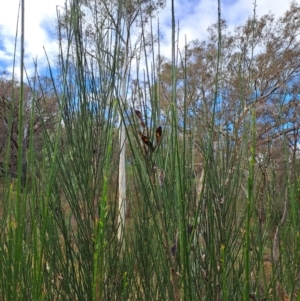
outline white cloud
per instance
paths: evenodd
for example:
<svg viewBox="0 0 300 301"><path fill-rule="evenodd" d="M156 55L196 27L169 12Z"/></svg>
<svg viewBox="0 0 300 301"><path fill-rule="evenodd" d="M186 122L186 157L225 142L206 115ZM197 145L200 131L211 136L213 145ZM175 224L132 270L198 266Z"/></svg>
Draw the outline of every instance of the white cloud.
<svg viewBox="0 0 300 301"><path fill-rule="evenodd" d="M185 44L185 40L189 41L197 39L202 40L207 37L207 28L218 21L218 12L217 1L205 0L175 0L175 11L176 17L179 21L179 48L182 48ZM254 12L254 1L246 0L223 0L221 3L221 18L226 20L229 30L233 31L234 27L243 24L248 18L253 16ZM259 17L270 12L270 11L278 17L288 10L291 2L285 1L263 0L256 0L255 14ZM160 27L163 33L165 40L161 46L161 54L170 57L171 53L171 4L169 0L166 9L160 15Z"/></svg>
<svg viewBox="0 0 300 301"><path fill-rule="evenodd" d="M54 58L57 51L57 44L54 38L56 11L56 5L63 5L64 0L45 1L37 0L26 0L25 5L25 64L29 74L34 74L34 65L33 60L37 59L39 67L42 68L47 66L43 46L49 54L50 58ZM13 72L13 62L15 41L18 19L18 14L19 0L11 0L6 2L5 9L0 9L0 33L1 37L0 48L0 68ZM19 18L18 35L18 39L16 57L16 68L15 73L19 75L20 42L20 20Z"/></svg>
<svg viewBox="0 0 300 301"><path fill-rule="evenodd" d="M39 67L45 67L47 64L44 53L44 47L49 55L50 59L54 59L59 47L55 39L56 11L57 4L63 7L65 0L27 0L25 3L25 23L26 59L25 61L28 72L33 74L34 70L33 59L37 58ZM176 17L179 21L180 33L179 46L182 47L185 43L185 38L189 41L196 39L204 39L207 34L207 29L211 24L216 22L218 16L217 1L207 0L175 0L175 9ZM14 50L14 41L16 32L17 16L19 0L10 0L5 2L5 9L0 9L0 33L1 37L0 46L0 68L12 71L12 66ZM230 30L236 25L242 24L249 16L253 15L253 1L245 0L223 0L221 11L222 16L228 23ZM159 14L160 28L164 38L161 42L161 54L170 57L171 53L171 13L170 0L167 0L167 8ZM260 16L267 13L271 10L274 14L278 16L288 9L290 4L288 1L260 0L256 0L256 14ZM19 45L18 43L16 67L19 68Z"/></svg>

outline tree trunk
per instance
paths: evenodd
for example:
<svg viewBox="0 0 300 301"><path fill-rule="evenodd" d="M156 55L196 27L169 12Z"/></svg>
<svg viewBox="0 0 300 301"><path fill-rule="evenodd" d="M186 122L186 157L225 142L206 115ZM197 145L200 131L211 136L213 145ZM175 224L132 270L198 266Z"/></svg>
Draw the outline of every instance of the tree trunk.
<svg viewBox="0 0 300 301"><path fill-rule="evenodd" d="M125 246L124 236L125 226L126 202L126 173L125 166L126 156L125 158L126 150L126 133L124 119L121 114L124 114L126 98L126 91L127 91L126 87L128 71L128 67L129 37L129 31L127 31L125 50L124 57L123 74L121 86L121 91L120 110L119 114L120 126L119 135L120 147L119 170L119 191L118 202L119 206L118 225L118 238L122 243L123 249ZM127 24L127 29L131 26Z"/></svg>
<svg viewBox="0 0 300 301"><path fill-rule="evenodd" d="M125 162L125 158L126 146L125 148L126 139L125 126L121 115L122 113L119 114L120 122L120 130L119 134L120 146L119 170L119 205L118 226L118 239L124 244L125 243L123 238L124 234L125 224L126 202L126 179Z"/></svg>

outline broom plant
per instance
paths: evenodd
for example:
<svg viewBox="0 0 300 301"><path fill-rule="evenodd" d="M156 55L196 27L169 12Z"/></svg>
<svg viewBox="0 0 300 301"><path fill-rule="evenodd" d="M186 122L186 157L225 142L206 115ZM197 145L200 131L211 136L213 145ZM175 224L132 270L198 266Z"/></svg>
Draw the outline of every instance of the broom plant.
<svg viewBox="0 0 300 301"><path fill-rule="evenodd" d="M24 100L24 79L20 78L20 89L12 89L12 100L16 91L20 91L18 122L18 164L16 179L8 172L9 160L12 155L10 141L6 146L6 166L5 179L1 179L0 266L0 300L7 300L263 300L297 300L299 284L298 269L298 181L295 167L291 173L290 155L283 142L285 168L278 174L276 164L259 159L257 141L257 118L255 109L245 111L248 82L243 81L242 60L238 61L241 101L230 108L240 116L238 127L226 132L223 128L227 121L226 108L222 98L225 92L223 38L220 1L215 50L214 83L212 101L205 104L208 108L206 121L198 121L199 108L191 101L189 66L190 47L187 42L183 51L179 50L179 36L173 0L171 4L172 32L172 55L168 78L163 78L163 63L155 31L160 37L159 26L154 23L152 2L129 1L126 5L121 1L74 1L67 1L64 8L58 12L58 27L59 55L56 68L49 61L49 74L57 108L54 128L48 128L48 118L40 118L42 133L39 137L41 148L37 147L36 120L43 115L42 98L47 104L47 89L42 84L37 65L34 77L27 80L32 95L29 103ZM170 97L166 103L161 84L169 79ZM279 181L286 183L286 189L276 196L276 186ZM12 128L14 116L11 110L8 125ZM120 171L126 177L126 181L120 181ZM27 34L21 21L22 37ZM252 26L254 42L257 28ZM263 220L260 208L265 208ZM163 4L155 1L157 9ZM118 188L125 183L125 191ZM20 74L25 70L22 62Z"/></svg>

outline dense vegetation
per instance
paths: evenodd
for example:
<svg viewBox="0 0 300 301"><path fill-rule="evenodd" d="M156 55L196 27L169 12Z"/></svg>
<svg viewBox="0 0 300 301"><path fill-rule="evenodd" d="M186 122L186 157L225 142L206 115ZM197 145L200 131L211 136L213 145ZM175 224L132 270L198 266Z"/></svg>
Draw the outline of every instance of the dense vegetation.
<svg viewBox="0 0 300 301"><path fill-rule="evenodd" d="M60 52L57 62L49 62L50 77L38 76L18 81L13 75L3 72L0 81L0 300L275 300L299 300L300 225L299 180L299 148L300 26L300 6L294 2L278 20L271 14L260 16L253 15L231 33L222 19L208 29L208 39L191 41L182 49L178 49L174 14L172 10L172 52L169 59L160 55L160 35L157 18L166 1L73 0L58 13L57 32Z"/></svg>

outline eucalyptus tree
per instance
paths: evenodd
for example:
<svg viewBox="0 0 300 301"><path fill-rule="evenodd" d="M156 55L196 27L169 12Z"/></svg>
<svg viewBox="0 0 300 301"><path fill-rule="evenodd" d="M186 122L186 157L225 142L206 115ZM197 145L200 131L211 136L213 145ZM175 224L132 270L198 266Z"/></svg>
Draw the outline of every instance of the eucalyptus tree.
<svg viewBox="0 0 300 301"><path fill-rule="evenodd" d="M125 225L126 201L126 179L125 164L126 160L125 156L126 152L126 127L125 123L126 113L125 113L128 97L131 92L130 87L133 71L131 66L133 62L139 64L141 53L144 49L143 37L146 35L148 21L155 16L155 12L160 8L164 7L165 0L156 0L158 1L147 0L113 1L100 0L96 1L86 1L85 4L89 11L88 15L92 15L95 22L92 26L87 26L90 35L98 30L97 27L102 23L104 19L111 24L110 30L115 31L115 39L118 39L115 44L118 49L118 59L115 63L115 66L106 66L113 69L116 73L115 92L114 96L118 100L119 112L119 145L120 149L119 164L119 183L118 202L119 206L118 229L118 236L121 241L123 238L123 233ZM102 50L97 48L94 44L96 52Z"/></svg>
<svg viewBox="0 0 300 301"><path fill-rule="evenodd" d="M191 120L195 120L196 128L208 129L214 132L214 138L219 144L219 148L245 147L245 158L252 142L249 140L247 146L243 143L248 131L251 113L255 111L256 119L256 132L257 162L261 163L258 168L262 171L273 162L274 167L280 162L277 149L284 144L288 147L289 157L297 158L300 125L299 112L300 52L300 7L298 3L292 2L289 9L280 17L276 19L272 13L267 14L260 17L256 16L250 18L243 24L235 28L231 33L223 20L221 26L222 35L221 64L218 73L218 90L216 96L215 89L217 58L218 32L219 28L217 24L208 28L208 39L202 41L196 40L189 42L182 53L182 63L177 70L177 83L178 111L181 116L184 111L184 105L188 106L188 116ZM162 108L167 111L172 98L171 63L166 58L160 57L161 70L160 75L160 93ZM201 159L201 151L206 132L191 128L190 136L195 138L195 150ZM213 116L213 106L216 101L216 114Z"/></svg>
<svg viewBox="0 0 300 301"><path fill-rule="evenodd" d="M219 78L220 87L218 97L220 105L218 115L223 121L216 130L218 132L230 128L233 136L238 142L243 118L252 108L256 109L258 120L258 139L260 144L266 144L269 140L294 131L299 123L298 105L297 101L300 64L299 59L300 44L299 40L300 26L299 16L300 12L300 5L293 2L287 12L281 17L277 19L270 13L259 18L254 19L250 18L246 23L235 28L234 33L230 33L224 20L222 26L222 39L221 68ZM183 68L178 68L178 95L179 100L178 110L183 101L184 82L187 87L187 102L199 121L205 126L211 118L211 109L214 98L214 84L216 60L217 25L213 25L208 30L208 38L202 41L196 40L189 43L184 50L183 60L186 64L186 75ZM165 58L161 58L161 96L165 109L170 102L171 95L170 62ZM280 127L284 124L288 125L284 129ZM278 129L274 133L274 128Z"/></svg>
<svg viewBox="0 0 300 301"><path fill-rule="evenodd" d="M56 98L53 89L51 89L50 79L45 77L40 77L33 85L33 81L29 84L23 84L24 98L24 129L22 146L18 142L18 128L19 116L18 118L19 103L20 83L8 73L2 72L0 79L0 132L0 173L7 171L12 177L16 177L17 165L17 154L20 147L23 147L22 155L24 156L23 165L23 177L26 178L27 171L26 166L27 159L25 156L29 149L30 131L32 131L33 147L38 154L42 149L43 145L43 130L54 131L57 124L57 115L58 109L56 103Z"/></svg>

